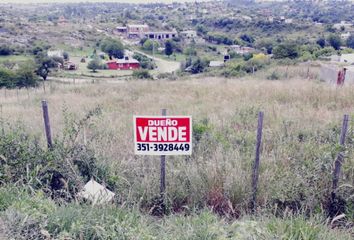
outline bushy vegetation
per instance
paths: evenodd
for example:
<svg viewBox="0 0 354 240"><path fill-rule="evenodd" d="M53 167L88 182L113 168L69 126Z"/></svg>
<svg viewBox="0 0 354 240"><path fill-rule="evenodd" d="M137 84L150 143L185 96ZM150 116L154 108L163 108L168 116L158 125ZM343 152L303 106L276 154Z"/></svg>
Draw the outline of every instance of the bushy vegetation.
<svg viewBox="0 0 354 240"><path fill-rule="evenodd" d="M122 43L119 40L111 38L107 38L103 40L100 45L101 46L101 50L109 55L109 57L111 60L113 56L115 58L122 59L124 56L124 47Z"/></svg>
<svg viewBox="0 0 354 240"><path fill-rule="evenodd" d="M95 57L91 60L90 61L87 66L88 69L92 70L92 72L97 72L98 69L107 69L108 67L105 63L101 63L103 62L97 57Z"/></svg>
<svg viewBox="0 0 354 240"><path fill-rule="evenodd" d="M156 68L156 65L154 61L150 58L145 55L135 52L133 56L133 58L139 61L141 68L151 70Z"/></svg>
<svg viewBox="0 0 354 240"><path fill-rule="evenodd" d="M133 73L133 77L137 78L138 79L151 79L152 77L149 72L148 70L144 69L137 69L139 70L134 70Z"/></svg>
<svg viewBox="0 0 354 240"><path fill-rule="evenodd" d="M35 67L34 63L28 62L30 63L21 64L17 70L12 70L4 68L0 68L0 88L24 88L35 87L38 85L39 79L37 75L36 75L34 71Z"/></svg>

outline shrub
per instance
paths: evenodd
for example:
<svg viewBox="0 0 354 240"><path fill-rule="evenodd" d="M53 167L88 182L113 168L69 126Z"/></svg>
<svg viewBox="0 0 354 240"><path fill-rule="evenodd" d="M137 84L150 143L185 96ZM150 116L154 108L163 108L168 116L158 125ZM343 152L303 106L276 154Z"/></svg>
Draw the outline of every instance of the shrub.
<svg viewBox="0 0 354 240"><path fill-rule="evenodd" d="M152 77L149 72L148 70L144 69L141 69L133 71L133 77L140 79L151 79Z"/></svg>
<svg viewBox="0 0 354 240"><path fill-rule="evenodd" d="M299 55L298 48L296 44L294 43L282 43L284 44L280 44L273 49L273 57L276 59L287 58L294 59L298 57Z"/></svg>
<svg viewBox="0 0 354 240"><path fill-rule="evenodd" d="M278 72L274 71L268 76L267 75L267 79L270 80L279 80L280 78L280 74Z"/></svg>
<svg viewBox="0 0 354 240"><path fill-rule="evenodd" d="M147 39L144 43L142 48L147 51L153 51L154 49L156 52L159 47L159 43L155 41L148 39Z"/></svg>
<svg viewBox="0 0 354 240"><path fill-rule="evenodd" d="M339 50L341 45L341 38L337 35L331 34L328 38L327 40L330 46L332 46L335 50Z"/></svg>
<svg viewBox="0 0 354 240"><path fill-rule="evenodd" d="M101 50L109 55L109 58L112 59L112 57L118 58L121 59L124 57L124 47L122 43L119 40L111 38L106 38L101 44Z"/></svg>
<svg viewBox="0 0 354 240"><path fill-rule="evenodd" d="M138 53L135 52L133 56L133 58L139 61L140 63L141 68L151 70L156 68L157 67L154 61L150 58L145 55Z"/></svg>
<svg viewBox="0 0 354 240"><path fill-rule="evenodd" d="M13 52L13 50L9 47L5 45L1 45L0 48L0 56L7 56L12 54Z"/></svg>

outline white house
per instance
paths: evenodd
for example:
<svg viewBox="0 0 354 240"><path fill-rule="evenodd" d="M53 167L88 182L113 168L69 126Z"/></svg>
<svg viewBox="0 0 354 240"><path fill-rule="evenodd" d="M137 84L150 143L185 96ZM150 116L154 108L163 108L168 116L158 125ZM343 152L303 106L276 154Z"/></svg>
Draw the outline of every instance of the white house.
<svg viewBox="0 0 354 240"><path fill-rule="evenodd" d="M63 57L64 52L62 51L64 50L48 50L47 52L47 56L50 57Z"/></svg>
<svg viewBox="0 0 354 240"><path fill-rule="evenodd" d="M349 64L354 64L354 54L342 54L340 57L340 62L346 63Z"/></svg>
<svg viewBox="0 0 354 240"><path fill-rule="evenodd" d="M189 38L196 38L197 36L197 32L193 30L188 30L180 32L180 34L182 37Z"/></svg>
<svg viewBox="0 0 354 240"><path fill-rule="evenodd" d="M347 40L351 35L351 33L349 32L345 33L342 33L340 36L342 40Z"/></svg>

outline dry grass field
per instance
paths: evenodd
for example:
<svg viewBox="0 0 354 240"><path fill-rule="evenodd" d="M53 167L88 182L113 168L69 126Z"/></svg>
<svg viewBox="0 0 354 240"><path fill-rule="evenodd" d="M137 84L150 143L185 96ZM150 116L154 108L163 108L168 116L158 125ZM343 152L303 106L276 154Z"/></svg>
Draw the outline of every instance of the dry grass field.
<svg viewBox="0 0 354 240"><path fill-rule="evenodd" d="M62 139L75 128L82 128L74 141L92 147L98 165L109 172L103 177L97 172L92 174L98 181L106 183L117 195L117 203L126 206L137 206L148 213L152 211L155 199L159 192L159 157L137 156L133 155L133 115L159 115L162 108L167 108L170 115L191 115L193 119L194 141L193 155L189 157L167 157L167 195L169 211L191 213L207 208L217 214L231 218L247 216L251 189L251 172L254 153L258 110L265 112L258 198L258 214L287 215L301 212L306 216L320 214L325 219L331 183L332 166L337 153L340 130L343 114L354 115L354 86L337 88L314 79L304 79L300 75L273 81L259 75L238 79L227 79L207 77L181 79L174 81L119 81L115 83L102 81L78 84L47 83L46 93L40 88L36 90L6 91L1 90L2 120L5 133L15 126L21 126L24 131L38 137L44 147L44 131L41 108L41 99L47 99L49 106L50 118L54 139ZM309 235L299 238L281 232L284 225L276 220L257 219L253 229L263 229L259 239L331 239L338 234L344 239L349 239L354 215L352 200L354 176L354 121L351 119L340 183L340 195L347 204L343 208L346 212L346 233L327 233L327 227L316 227L317 235ZM169 217L163 225L169 229L159 238L142 237L138 239L170 239L179 226L183 230L182 220L192 228L186 238L174 236L179 239L221 239L225 232L214 232L208 237L198 236L194 227L200 223L219 221L210 212L201 214L201 219L193 215L184 220ZM84 124L77 124L90 110L99 108L99 113ZM299 229L312 219L293 219L288 221L299 221ZM155 231L145 229L150 233Z"/></svg>

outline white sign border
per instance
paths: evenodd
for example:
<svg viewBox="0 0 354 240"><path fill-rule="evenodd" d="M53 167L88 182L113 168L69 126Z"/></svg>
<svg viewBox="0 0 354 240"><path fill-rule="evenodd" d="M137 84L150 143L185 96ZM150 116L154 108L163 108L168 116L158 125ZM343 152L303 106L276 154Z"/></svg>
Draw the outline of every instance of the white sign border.
<svg viewBox="0 0 354 240"><path fill-rule="evenodd" d="M192 150L193 146L192 141L193 143L193 134L192 136L193 129L192 120L192 116L178 115L180 116L162 116L157 115L153 116L147 115L133 115L133 119L134 137L134 154L137 155L152 155L159 156L163 155L167 156L171 156L176 155L174 156L180 155L178 156L184 155L189 156L187 155L192 155ZM171 118L189 118L190 124L190 141L185 143L190 144L190 148L188 152L183 151L181 152L161 151L137 151L137 147L138 141L137 143L136 123L136 119L138 118L166 118L164 119ZM156 144L169 144L168 142L162 143L156 142ZM155 144L153 141L152 143L148 143L151 144ZM172 143L175 144L177 143Z"/></svg>

